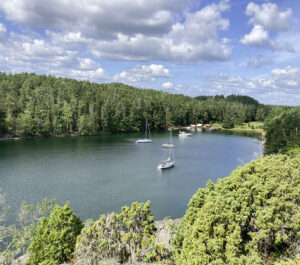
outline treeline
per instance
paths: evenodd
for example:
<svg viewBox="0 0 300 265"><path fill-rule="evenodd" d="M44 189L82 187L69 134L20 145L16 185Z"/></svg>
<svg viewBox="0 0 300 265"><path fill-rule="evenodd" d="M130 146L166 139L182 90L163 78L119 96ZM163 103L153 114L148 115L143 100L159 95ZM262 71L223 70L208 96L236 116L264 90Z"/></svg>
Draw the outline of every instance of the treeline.
<svg viewBox="0 0 300 265"><path fill-rule="evenodd" d="M289 108L283 107L279 107L273 109L270 113L265 122L264 128L267 134L266 133L265 153L268 154L277 153L281 153L300 152L300 107L295 107Z"/></svg>
<svg viewBox="0 0 300 265"><path fill-rule="evenodd" d="M87 135L92 134L98 134L102 132L126 132L144 130L145 118L147 118L151 128L160 129L167 125L181 126L193 123L210 123L215 122L222 123L229 127L245 122L257 120L263 121L272 107L260 104L255 100L246 96L232 96L201 97L193 98L181 95L175 95L160 91L148 89L140 89L119 83L103 84L91 83L87 81L78 81L71 79L23 73L19 74L10 74L0 73L0 136L43 136L73 134Z"/></svg>

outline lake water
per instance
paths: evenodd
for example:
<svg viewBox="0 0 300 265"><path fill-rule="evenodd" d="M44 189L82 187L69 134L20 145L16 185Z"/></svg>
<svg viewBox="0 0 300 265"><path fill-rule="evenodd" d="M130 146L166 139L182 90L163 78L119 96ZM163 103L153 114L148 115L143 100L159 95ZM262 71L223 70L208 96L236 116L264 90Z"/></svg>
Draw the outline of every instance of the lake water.
<svg viewBox="0 0 300 265"><path fill-rule="evenodd" d="M88 218L98 219L100 214L114 211L119 212L122 205L129 205L133 201L144 202L151 199L151 209L156 219L161 219L166 216L179 217L184 215L188 202L197 189L204 186L209 179L215 182L219 178L227 176L238 166L257 158L261 151L261 146L255 142L255 138L213 133L193 133L193 136L182 139L178 137L178 133L174 131L175 154L176 162L175 167L164 171L157 171L157 164L166 153L165 149L161 148L161 144L168 141L169 133L157 132L152 135L152 143L139 144L133 143L141 134L123 134L81 137L48 138L32 139L16 141L0 142L0 186L5 194L7 203L10 207L9 222L14 222L15 218L14 214L23 200L29 203L39 203L43 198L56 199L58 204L63 205L68 199L74 212L84 220Z"/></svg>

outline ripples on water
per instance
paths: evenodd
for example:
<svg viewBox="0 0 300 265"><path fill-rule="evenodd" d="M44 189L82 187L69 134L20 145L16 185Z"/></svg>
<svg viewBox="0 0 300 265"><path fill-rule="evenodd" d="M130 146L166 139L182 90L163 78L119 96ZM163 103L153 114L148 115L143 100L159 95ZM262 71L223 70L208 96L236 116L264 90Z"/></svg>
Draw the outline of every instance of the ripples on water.
<svg viewBox="0 0 300 265"><path fill-rule="evenodd" d="M161 219L166 216L179 217L184 214L189 200L199 187L204 187L209 178L215 182L217 178L227 176L238 166L257 158L261 153L261 146L256 143L254 138L234 135L195 133L192 137L179 138L176 131L173 135L176 162L175 167L164 171L157 171L157 165L166 150L162 149L161 145L168 141L169 133L153 133L151 144L137 144L133 143L140 134L125 134L82 137L47 138L5 142L0 142L0 186L6 194L6 201L11 207L10 222L14 222L15 218L14 214L23 200L29 203L37 203L46 197L50 199L55 198L62 206L68 199L76 214L84 220L88 218L97 219L100 214L115 211L119 212L122 205L128 205L133 201L143 202L151 199L151 207L156 219Z"/></svg>

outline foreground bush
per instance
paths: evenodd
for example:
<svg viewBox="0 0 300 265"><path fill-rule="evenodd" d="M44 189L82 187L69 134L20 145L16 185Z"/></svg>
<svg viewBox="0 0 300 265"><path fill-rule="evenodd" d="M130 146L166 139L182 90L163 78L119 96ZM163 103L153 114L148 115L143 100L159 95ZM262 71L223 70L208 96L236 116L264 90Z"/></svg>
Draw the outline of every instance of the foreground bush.
<svg viewBox="0 0 300 265"><path fill-rule="evenodd" d="M68 203L63 207L61 207L56 205L51 213L49 218L44 217L40 220L36 234L30 246L29 245L30 257L26 265L45 265L60 264L70 259L74 250L77 236L79 235L83 225L80 219L74 215Z"/></svg>
<svg viewBox="0 0 300 265"><path fill-rule="evenodd" d="M150 211L150 200L145 203L132 203L131 207L123 206L120 214L112 213L108 215L102 215L99 220L95 222L92 226L84 228L77 241L74 262L76 264L99 264L101 260L113 258L117 260L121 263L144 260L147 261L156 261L161 259L168 254L164 248L155 245L155 237L154 233L156 229L154 223L154 218Z"/></svg>
<svg viewBox="0 0 300 265"><path fill-rule="evenodd" d="M259 159L239 168L232 172L231 176L220 180L215 184L208 182L207 187L199 189L190 202L187 212L178 228L173 244L175 249L175 258L178 264L252 264L299 264L300 260L300 181L300 157L291 158L283 155L273 155Z"/></svg>

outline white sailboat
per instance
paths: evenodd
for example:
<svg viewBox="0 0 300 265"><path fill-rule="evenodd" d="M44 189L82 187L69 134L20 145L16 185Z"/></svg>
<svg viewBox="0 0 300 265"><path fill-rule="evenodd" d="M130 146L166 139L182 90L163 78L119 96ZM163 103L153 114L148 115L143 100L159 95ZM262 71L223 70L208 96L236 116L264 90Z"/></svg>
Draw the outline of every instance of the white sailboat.
<svg viewBox="0 0 300 265"><path fill-rule="evenodd" d="M172 131L170 131L170 139L169 143L161 145L164 147L168 148L169 152L168 153L168 158L164 160L161 161L158 165L158 169L165 169L173 167L175 163L174 149L174 145L172 139Z"/></svg>
<svg viewBox="0 0 300 265"><path fill-rule="evenodd" d="M152 142L151 137L150 131L147 120L146 118L145 134L145 138L141 138L136 140L136 143L150 143ZM148 135L149 133L149 139L148 137L147 133Z"/></svg>
<svg viewBox="0 0 300 265"><path fill-rule="evenodd" d="M158 169L167 169L173 167L175 163L174 148L169 148L169 154L167 159L161 161L158 165Z"/></svg>
<svg viewBox="0 0 300 265"><path fill-rule="evenodd" d="M162 147L165 148L174 148L175 147L173 143L172 136L172 130L170 130L170 138L169 143L166 143L162 144Z"/></svg>

